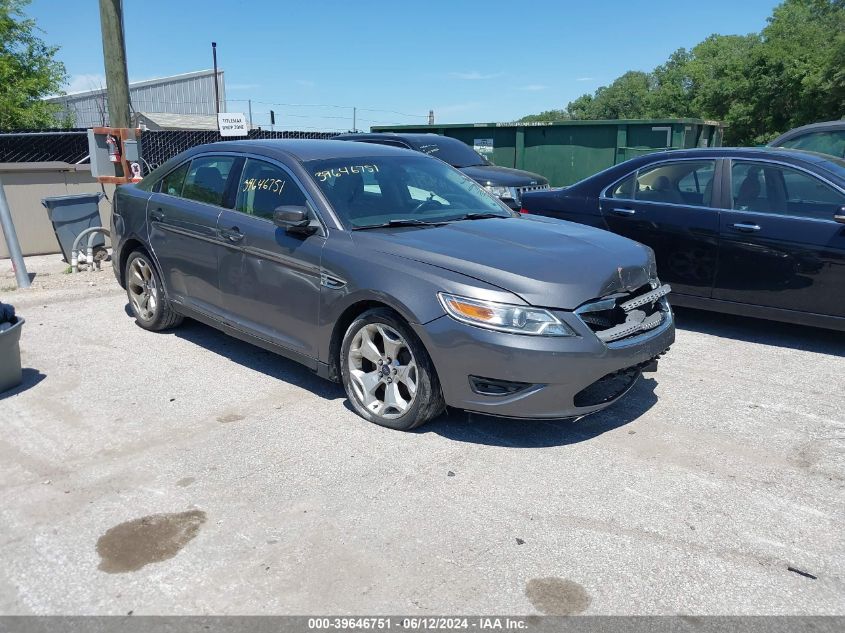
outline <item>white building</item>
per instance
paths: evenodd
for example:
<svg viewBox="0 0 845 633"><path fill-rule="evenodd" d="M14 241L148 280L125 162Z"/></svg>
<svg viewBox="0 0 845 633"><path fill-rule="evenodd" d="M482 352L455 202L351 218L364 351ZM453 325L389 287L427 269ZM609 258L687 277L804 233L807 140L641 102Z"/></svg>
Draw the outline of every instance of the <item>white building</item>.
<svg viewBox="0 0 845 633"><path fill-rule="evenodd" d="M214 99L214 70L204 70L140 82L129 83L130 106L133 119L137 119L136 114L141 113L153 119L156 114L197 115L216 115ZM103 86L95 89L49 98L45 101L62 105L62 111L58 116L59 121L71 116L73 127L85 128L108 125L108 108L106 88ZM222 70L218 70L219 111L226 112L226 104L224 74Z"/></svg>

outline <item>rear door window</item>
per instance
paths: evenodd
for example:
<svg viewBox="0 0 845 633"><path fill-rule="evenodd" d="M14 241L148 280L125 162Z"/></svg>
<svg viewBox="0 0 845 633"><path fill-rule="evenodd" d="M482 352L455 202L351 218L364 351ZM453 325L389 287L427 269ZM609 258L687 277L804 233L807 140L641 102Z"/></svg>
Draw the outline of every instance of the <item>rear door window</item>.
<svg viewBox="0 0 845 633"><path fill-rule="evenodd" d="M182 190L182 197L193 200L219 206L223 205L225 191L228 178L236 159L230 156L209 156L195 159L191 162Z"/></svg>
<svg viewBox="0 0 845 633"><path fill-rule="evenodd" d="M704 161L685 161L663 164L651 169L646 169L638 171L635 189L635 199L646 201L693 206L712 206L713 181L715 172L715 160Z"/></svg>
<svg viewBox="0 0 845 633"><path fill-rule="evenodd" d="M715 160L704 160L702 161L683 161L662 164L655 167L642 169L620 182L610 193L612 198L682 205L712 207L712 197L715 172Z"/></svg>
<svg viewBox="0 0 845 633"><path fill-rule="evenodd" d="M634 198L634 192L636 181L636 173L630 176L617 185L610 193L611 197L620 199L633 200Z"/></svg>

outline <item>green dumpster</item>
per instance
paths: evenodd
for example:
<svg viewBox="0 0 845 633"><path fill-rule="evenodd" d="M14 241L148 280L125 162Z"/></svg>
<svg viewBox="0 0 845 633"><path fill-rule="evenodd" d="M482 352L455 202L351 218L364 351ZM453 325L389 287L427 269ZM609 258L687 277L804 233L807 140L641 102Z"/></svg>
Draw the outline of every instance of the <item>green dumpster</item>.
<svg viewBox="0 0 845 633"><path fill-rule="evenodd" d="M569 185L613 165L646 153L673 148L686 148L720 146L724 127L722 123L697 119L656 119L652 120L621 120L571 121L528 123L489 123L407 126L375 126L370 129L374 132L422 133L430 132L456 138L473 147L498 165L536 172L548 178L553 186Z"/></svg>

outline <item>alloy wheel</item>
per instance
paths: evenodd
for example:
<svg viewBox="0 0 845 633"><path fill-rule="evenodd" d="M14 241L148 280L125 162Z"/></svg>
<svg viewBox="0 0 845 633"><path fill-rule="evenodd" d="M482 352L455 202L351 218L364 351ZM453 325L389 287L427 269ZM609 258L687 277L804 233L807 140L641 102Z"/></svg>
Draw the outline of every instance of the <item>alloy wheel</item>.
<svg viewBox="0 0 845 633"><path fill-rule="evenodd" d="M144 257L137 257L131 262L127 283L130 299L137 317L148 322L154 318L159 299L157 283L150 264Z"/></svg>
<svg viewBox="0 0 845 633"><path fill-rule="evenodd" d="M416 361L406 341L396 330L382 323L371 323L362 327L355 335L350 346L348 356L348 369L354 393L362 405L372 413L387 419L395 419L406 413L416 398L418 378Z"/></svg>

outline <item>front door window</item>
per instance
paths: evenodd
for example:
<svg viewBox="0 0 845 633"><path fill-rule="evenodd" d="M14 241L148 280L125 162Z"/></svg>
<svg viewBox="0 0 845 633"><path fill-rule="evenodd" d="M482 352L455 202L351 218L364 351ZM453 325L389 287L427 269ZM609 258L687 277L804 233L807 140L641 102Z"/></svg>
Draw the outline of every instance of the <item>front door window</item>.
<svg viewBox="0 0 845 633"><path fill-rule="evenodd" d="M733 209L741 211L749 211L830 220L838 209L845 205L845 195L817 178L803 171L780 165L740 161L735 161L732 165L732 192Z"/></svg>
<svg viewBox="0 0 845 633"><path fill-rule="evenodd" d="M299 187L291 178L287 172L279 167L261 160L247 159L240 181L235 206L236 210L246 214L272 220L275 209L284 205L306 206L306 201L305 195Z"/></svg>

